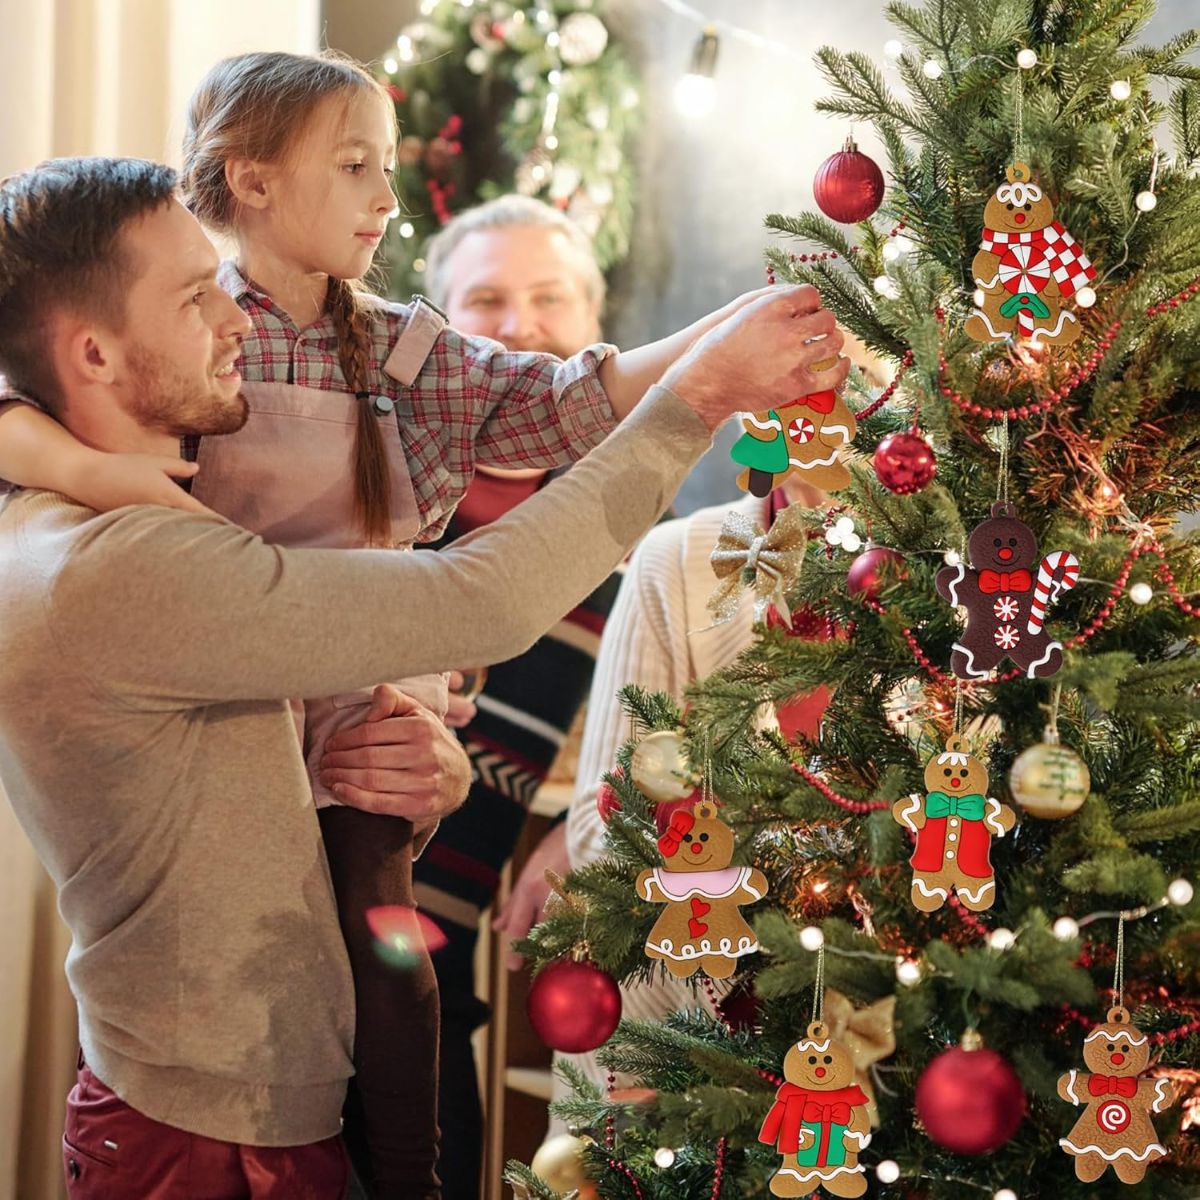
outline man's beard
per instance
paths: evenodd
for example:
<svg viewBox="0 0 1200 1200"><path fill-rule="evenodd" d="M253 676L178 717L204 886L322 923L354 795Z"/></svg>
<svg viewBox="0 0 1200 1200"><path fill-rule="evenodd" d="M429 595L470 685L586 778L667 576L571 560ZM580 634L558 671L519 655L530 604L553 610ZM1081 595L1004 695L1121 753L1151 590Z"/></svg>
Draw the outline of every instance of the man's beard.
<svg viewBox="0 0 1200 1200"><path fill-rule="evenodd" d="M126 402L126 410L143 428L177 437L234 433L244 426L248 417L248 403L240 393L231 397L220 393L215 385L205 386L183 376L168 358L139 343L131 348L128 355L133 385Z"/></svg>

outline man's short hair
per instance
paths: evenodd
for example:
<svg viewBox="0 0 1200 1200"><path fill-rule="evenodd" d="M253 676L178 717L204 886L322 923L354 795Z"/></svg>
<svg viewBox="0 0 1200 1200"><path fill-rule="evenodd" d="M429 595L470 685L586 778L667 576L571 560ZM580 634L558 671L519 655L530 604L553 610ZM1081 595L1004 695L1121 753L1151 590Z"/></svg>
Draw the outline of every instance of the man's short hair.
<svg viewBox="0 0 1200 1200"><path fill-rule="evenodd" d="M606 291L606 281L596 262L592 241L579 226L558 209L530 197L511 193L462 211L433 237L426 248L426 285L431 300L443 308L449 302L450 284L449 263L454 251L467 235L474 232L514 227L543 227L560 231L579 252L581 272L587 299L596 305L598 313L602 310Z"/></svg>
<svg viewBox="0 0 1200 1200"><path fill-rule="evenodd" d="M140 265L120 237L128 223L168 203L175 191L176 175L172 168L146 160L125 158L78 157L53 159L0 182L0 371L12 385L54 410L60 401L60 383L54 370L51 337L54 315L66 311L100 322L118 332L124 325L127 292Z"/></svg>

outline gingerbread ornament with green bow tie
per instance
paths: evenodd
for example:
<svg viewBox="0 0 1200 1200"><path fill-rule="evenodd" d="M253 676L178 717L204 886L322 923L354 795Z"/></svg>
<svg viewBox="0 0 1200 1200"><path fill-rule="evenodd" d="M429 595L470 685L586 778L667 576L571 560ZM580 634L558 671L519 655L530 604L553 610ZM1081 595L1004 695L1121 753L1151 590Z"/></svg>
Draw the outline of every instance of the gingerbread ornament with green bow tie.
<svg viewBox="0 0 1200 1200"><path fill-rule="evenodd" d="M841 458L843 447L848 446L858 430L855 420L841 393L831 389L798 397L775 409L760 413L741 415L744 433L731 450L732 459L744 468L737 478L737 485L755 496L766 497L793 471L805 482L826 492L846 487L851 477ZM823 370L835 364L836 358L813 364L813 370Z"/></svg>
<svg viewBox="0 0 1200 1200"><path fill-rule="evenodd" d="M975 680L986 678L1008 658L1030 678L1053 676L1064 661L1062 644L1052 638L1045 626L1046 611L1062 593L1074 587L1079 578L1080 564L1073 554L1060 549L1037 559L1038 545L1033 531L1016 517L1013 505L1006 500L993 503L990 517L973 530L968 541L970 566L963 562L943 568L936 577L937 592L950 603L966 610L966 624L953 647L950 667L960 679Z"/></svg>
<svg viewBox="0 0 1200 1200"><path fill-rule="evenodd" d="M945 751L931 759L925 769L926 796L915 793L894 803L892 817L914 835L912 902L919 911L932 912L946 904L952 889L966 908L979 912L991 907L996 897L995 878L990 859L991 838L1004 836L1015 825L1015 810L988 796L989 774L983 762L972 754L968 740L956 735L949 740Z"/></svg>

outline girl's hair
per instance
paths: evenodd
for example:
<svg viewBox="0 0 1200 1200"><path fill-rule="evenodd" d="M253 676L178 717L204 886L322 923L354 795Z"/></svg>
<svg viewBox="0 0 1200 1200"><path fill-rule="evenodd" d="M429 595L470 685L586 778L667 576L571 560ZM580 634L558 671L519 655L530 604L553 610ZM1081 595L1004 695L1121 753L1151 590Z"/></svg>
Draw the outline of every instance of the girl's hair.
<svg viewBox="0 0 1200 1200"><path fill-rule="evenodd" d="M237 226L237 202L226 180L226 162L234 156L269 163L283 163L299 151L304 131L325 98L375 91L394 114L388 92L356 61L332 52L309 56L257 51L219 61L201 82L190 103L183 147L182 193L186 205L204 223L217 232L233 232ZM375 412L368 401L371 322L365 294L354 282L331 278L325 304L338 334L340 362L348 389L359 396L355 446L356 514L370 543L390 543L390 481L386 449Z"/></svg>

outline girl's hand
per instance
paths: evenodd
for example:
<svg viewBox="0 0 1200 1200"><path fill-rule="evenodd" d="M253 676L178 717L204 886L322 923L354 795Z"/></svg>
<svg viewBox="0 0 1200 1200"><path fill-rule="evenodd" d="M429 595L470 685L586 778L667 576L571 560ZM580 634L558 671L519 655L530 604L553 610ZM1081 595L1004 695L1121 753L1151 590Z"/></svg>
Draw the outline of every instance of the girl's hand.
<svg viewBox="0 0 1200 1200"><path fill-rule="evenodd" d="M91 454L72 476L68 493L73 499L100 512L106 512L129 505L150 504L165 506L203 515L214 515L212 511L173 482L173 478L190 478L197 474L198 465L171 456L135 453Z"/></svg>

